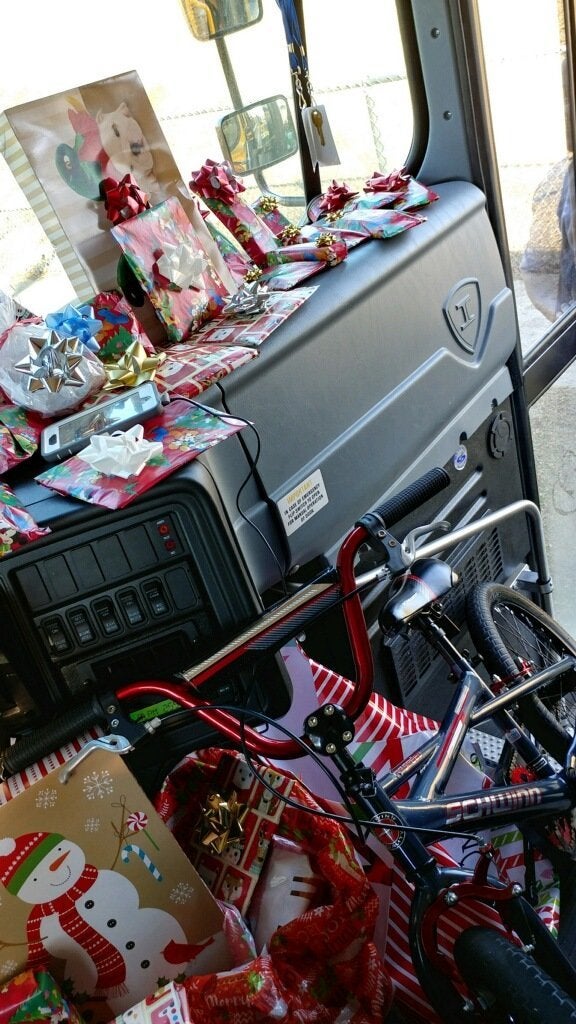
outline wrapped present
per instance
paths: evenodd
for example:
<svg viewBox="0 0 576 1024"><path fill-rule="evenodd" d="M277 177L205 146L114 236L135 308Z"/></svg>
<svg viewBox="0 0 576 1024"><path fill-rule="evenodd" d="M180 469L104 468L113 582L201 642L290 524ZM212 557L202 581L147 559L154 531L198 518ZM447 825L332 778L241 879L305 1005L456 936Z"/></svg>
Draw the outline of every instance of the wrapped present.
<svg viewBox="0 0 576 1024"><path fill-rule="evenodd" d="M55 331L48 328L40 321L31 322L23 321L15 324L0 337L0 387L14 404L36 412L41 416L52 418L76 409L92 395L101 389L107 379L100 359L85 347L78 338L60 337Z"/></svg>
<svg viewBox="0 0 576 1024"><path fill-rule="evenodd" d="M4 473L33 455L38 449L42 430L45 424L41 417L33 412L14 405L0 406L0 474Z"/></svg>
<svg viewBox="0 0 576 1024"><path fill-rule="evenodd" d="M42 538L51 532L49 527L40 527L34 520L30 514L21 504L9 486L2 482L0 486L0 557L12 552L33 541Z"/></svg>
<svg viewBox="0 0 576 1024"><path fill-rule="evenodd" d="M83 1024L82 1017L77 1009L63 994L59 986L49 972L42 970L35 971L30 969L17 975L0 988L0 1024L19 1024L30 1021L45 1021L49 1024L60 1024L63 1020L69 1024Z"/></svg>
<svg viewBox="0 0 576 1024"><path fill-rule="evenodd" d="M269 844L276 831L284 809L283 796L289 796L294 781L271 768L263 769L261 778L255 776L244 762L239 762L236 757L223 755L216 772L207 779L199 774L194 807L190 816L175 825L174 834L203 879L217 898L233 905L245 915L264 864Z"/></svg>
<svg viewBox="0 0 576 1024"><path fill-rule="evenodd" d="M194 193L201 197L203 201L225 226L256 265L264 265L270 252L277 248L277 241L274 233L259 214L240 197L245 188L234 176L227 164L207 160L199 171L193 173L189 186Z"/></svg>
<svg viewBox="0 0 576 1024"><path fill-rule="evenodd" d="M236 368L256 357L257 353L256 349L232 343L226 345L224 340L217 344L204 344L200 342L193 344L181 343L171 347L167 358L157 373L156 381L160 389L186 397L194 397L200 395L207 387L226 376ZM228 333L222 328L224 336ZM232 327L229 334L233 334Z"/></svg>
<svg viewBox="0 0 576 1024"><path fill-rule="evenodd" d="M329 266L334 266L343 261L346 257L348 251L346 243L342 238L338 238L337 233L328 232L321 232L316 241L298 243L287 246L281 246L267 254L267 268L271 268L281 264L304 261L309 261L323 263Z"/></svg>
<svg viewBox="0 0 576 1024"><path fill-rule="evenodd" d="M189 1014L185 991L181 985L171 982L135 1005L115 1017L111 1024L168 1024L189 1024Z"/></svg>
<svg viewBox="0 0 576 1024"><path fill-rule="evenodd" d="M144 429L144 436L147 440L162 442L163 452L149 461L140 474L126 479L101 473L82 460L81 453L51 467L36 477L36 481L60 493L67 494L84 501L111 509L122 508L180 467L201 453L244 427L245 421L226 417L224 421L209 412L192 407L188 402L175 400L164 411L161 415L147 420Z"/></svg>
<svg viewBox="0 0 576 1024"><path fill-rule="evenodd" d="M253 205L253 209L262 219L277 237L287 230L293 228L293 226L289 219L280 211L278 201L270 196L261 196Z"/></svg>
<svg viewBox="0 0 576 1024"><path fill-rule="evenodd" d="M368 237L375 238L391 238L408 229L417 226L423 222L421 217L401 210L393 209L370 208L364 209L358 207L351 210L344 210L333 223L329 229L337 232L339 228L364 234Z"/></svg>
<svg viewBox="0 0 576 1024"><path fill-rule="evenodd" d="M95 337L98 346L100 358L104 361L117 359L122 356L133 343L141 344L148 356L154 354L154 347L140 324L127 300L118 291L108 291L99 293L93 297L90 304L94 315L98 320L100 325Z"/></svg>
<svg viewBox="0 0 576 1024"><path fill-rule="evenodd" d="M171 198L131 219L112 227L112 233L122 249L130 266L166 328L168 340L172 342L185 340L202 324L214 316L222 309L228 290L212 265L178 198Z"/></svg>

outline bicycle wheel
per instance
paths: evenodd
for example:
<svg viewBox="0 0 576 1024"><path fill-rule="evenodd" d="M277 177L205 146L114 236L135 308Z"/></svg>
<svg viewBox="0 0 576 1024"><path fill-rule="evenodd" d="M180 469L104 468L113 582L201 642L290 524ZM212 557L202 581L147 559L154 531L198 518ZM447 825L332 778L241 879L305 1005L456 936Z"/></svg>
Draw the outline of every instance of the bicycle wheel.
<svg viewBox="0 0 576 1024"><path fill-rule="evenodd" d="M471 637L489 672L498 675L509 688L526 676L542 669L568 655L576 657L576 642L545 612L524 596L505 586L492 583L482 583L471 589L467 601L467 621ZM520 719L546 751L560 764L564 764L567 751L573 735L576 710L576 672L570 670L534 695L524 698L518 705Z"/></svg>
<svg viewBox="0 0 576 1024"><path fill-rule="evenodd" d="M576 1004L539 966L530 956L500 933L486 927L472 927L463 932L455 941L454 958L462 977L480 1004L476 1016L470 1013L470 1019L489 1021L493 1024L533 1024L537 1021L541 1024L571 1024L576 1021Z"/></svg>

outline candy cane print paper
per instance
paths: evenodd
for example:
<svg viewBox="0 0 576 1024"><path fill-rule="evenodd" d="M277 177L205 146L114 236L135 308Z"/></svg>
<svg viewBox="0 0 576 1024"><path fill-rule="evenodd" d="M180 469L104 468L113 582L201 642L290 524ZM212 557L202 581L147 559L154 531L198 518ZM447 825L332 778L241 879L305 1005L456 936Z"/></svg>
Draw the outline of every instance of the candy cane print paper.
<svg viewBox="0 0 576 1024"><path fill-rule="evenodd" d="M222 930L222 911L118 754L97 750L80 762L64 785L55 770L0 808L0 983L27 967L46 966L87 1020L105 1022L154 992L159 986L188 975L228 969L231 964Z"/></svg>

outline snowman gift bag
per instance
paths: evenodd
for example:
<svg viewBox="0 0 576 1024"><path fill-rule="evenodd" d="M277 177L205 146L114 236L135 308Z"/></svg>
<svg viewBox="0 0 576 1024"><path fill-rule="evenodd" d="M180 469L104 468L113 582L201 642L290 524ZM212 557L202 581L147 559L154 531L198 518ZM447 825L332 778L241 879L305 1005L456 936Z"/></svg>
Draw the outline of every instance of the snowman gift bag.
<svg viewBox="0 0 576 1024"><path fill-rule="evenodd" d="M4 982L26 968L46 967L85 1017L95 1023L107 1021L152 993L171 980L228 969L231 963L222 927L222 911L118 755L98 750L76 765L65 785L54 770L0 808L0 982Z"/></svg>

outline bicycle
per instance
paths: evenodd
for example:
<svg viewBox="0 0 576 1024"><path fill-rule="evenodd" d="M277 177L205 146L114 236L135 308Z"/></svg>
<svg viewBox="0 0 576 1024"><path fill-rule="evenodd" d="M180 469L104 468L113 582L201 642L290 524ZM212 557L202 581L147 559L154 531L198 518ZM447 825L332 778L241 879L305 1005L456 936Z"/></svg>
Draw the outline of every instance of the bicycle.
<svg viewBox="0 0 576 1024"><path fill-rule="evenodd" d="M440 866L428 847L450 835L475 836L496 825L514 822L544 838L555 835L548 823L569 817L576 802L576 741L566 705L576 684L576 645L547 614L515 591L492 583L473 588L468 604L468 626L492 676L487 681L466 652L459 652L449 637L440 602L457 580L449 564L436 558L439 553L515 514L527 514L536 528L536 550L542 588L549 587L539 510L532 502L520 501L454 531L444 522L416 527L400 541L389 528L436 496L450 481L445 471L436 468L360 520L342 541L336 564L267 611L214 654L180 673L178 680L147 680L120 686L114 694L95 695L2 752L3 776L14 774L70 738L99 723L108 732L111 749L129 750L158 723L135 722L126 710L147 699L165 698L201 717L231 744L274 763L311 755L335 767L348 804L355 805L354 825L364 839L371 833L383 843L414 889L409 926L412 959L418 980L433 1009L444 1021L576 1021L576 972L519 887L491 874L493 848L478 836L479 858L473 870ZM355 723L372 696L372 657L361 598L366 589L385 582L389 594L380 614L380 625L386 637L416 629L448 663L454 680L454 694L436 733L382 779L349 753ZM342 607L355 667L355 679L342 705L329 703L306 715L301 736L272 736L254 726L254 710L210 703L201 696L204 683L281 648L322 613L338 605ZM502 735L503 752L493 786L447 796L446 789L469 730L491 720ZM451 957L439 948L439 930L452 907L482 904L497 914L502 927L469 927L457 938ZM367 543L380 555L380 565L356 576L358 550ZM513 644L510 622L523 626ZM531 636L539 640L536 654L527 648ZM409 782L410 794L400 799L397 794ZM520 782L510 769L521 765Z"/></svg>

